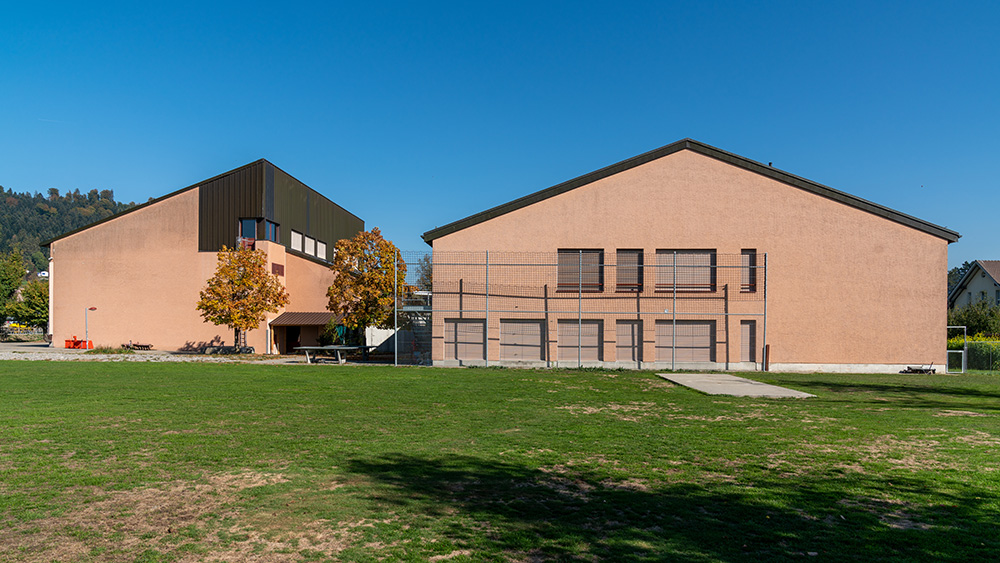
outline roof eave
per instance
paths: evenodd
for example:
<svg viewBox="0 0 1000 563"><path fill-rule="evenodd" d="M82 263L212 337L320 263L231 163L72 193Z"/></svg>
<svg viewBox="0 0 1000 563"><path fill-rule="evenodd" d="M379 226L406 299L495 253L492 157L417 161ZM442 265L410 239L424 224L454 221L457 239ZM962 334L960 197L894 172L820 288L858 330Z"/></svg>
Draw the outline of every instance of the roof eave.
<svg viewBox="0 0 1000 563"><path fill-rule="evenodd" d="M215 180L262 162L270 164L267 160L262 158L252 162L188 186L138 205L116 214L104 218L39 243L40 247L48 247L54 242L78 233L104 223L155 204Z"/></svg>

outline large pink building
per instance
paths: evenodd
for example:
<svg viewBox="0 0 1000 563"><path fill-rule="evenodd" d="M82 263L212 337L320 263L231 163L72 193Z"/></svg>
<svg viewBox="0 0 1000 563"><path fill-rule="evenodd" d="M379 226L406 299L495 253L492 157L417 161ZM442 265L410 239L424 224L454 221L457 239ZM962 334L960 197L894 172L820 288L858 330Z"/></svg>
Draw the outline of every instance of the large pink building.
<svg viewBox="0 0 1000 563"><path fill-rule="evenodd" d="M247 344L262 353L286 352L295 346L315 344L320 329L332 316L327 310L326 291L334 279L329 264L336 241L364 230L363 221L264 159L259 160L50 240L50 333L56 347L75 337L83 339L86 331L94 345L117 347L125 342L148 343L161 350L195 350L207 346L234 345L232 330L204 322L195 307L201 290L216 270L218 251L224 246L249 245L267 252L267 268L279 277L290 296L290 303L247 335Z"/></svg>
<svg viewBox="0 0 1000 563"><path fill-rule="evenodd" d="M432 356L436 365L578 365L708 369L746 369L799 370L894 372L913 364L943 368L946 359L947 245L960 237L956 232L688 138L424 233L434 250Z"/></svg>

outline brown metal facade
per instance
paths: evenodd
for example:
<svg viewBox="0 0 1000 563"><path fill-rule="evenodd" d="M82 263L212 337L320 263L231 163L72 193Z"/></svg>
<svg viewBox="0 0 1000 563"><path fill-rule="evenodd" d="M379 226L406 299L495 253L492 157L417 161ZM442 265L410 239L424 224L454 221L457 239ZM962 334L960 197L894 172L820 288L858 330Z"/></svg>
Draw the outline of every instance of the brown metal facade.
<svg viewBox="0 0 1000 563"><path fill-rule="evenodd" d="M200 185L199 251L216 252L224 246L234 247L238 236L240 219L265 219L279 224L279 243L290 248L292 229L325 244L331 252L337 240L351 237L364 228L364 221L265 160L260 160L212 179ZM264 222L258 221L256 238L265 239Z"/></svg>
<svg viewBox="0 0 1000 563"><path fill-rule="evenodd" d="M231 248L235 246L238 233L239 219L263 217L264 211L263 199L264 191L264 169L267 163L261 160L232 171L208 181L200 186L199 198L199 251L219 251L223 245ZM262 238L262 232L257 232L257 238ZM259 224L259 230L264 227Z"/></svg>

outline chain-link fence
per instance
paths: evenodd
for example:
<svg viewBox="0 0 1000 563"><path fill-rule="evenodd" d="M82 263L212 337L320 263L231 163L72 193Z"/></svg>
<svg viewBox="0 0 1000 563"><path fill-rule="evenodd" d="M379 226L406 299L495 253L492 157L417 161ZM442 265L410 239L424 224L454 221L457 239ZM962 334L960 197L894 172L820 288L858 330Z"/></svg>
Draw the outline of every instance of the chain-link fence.
<svg viewBox="0 0 1000 563"><path fill-rule="evenodd" d="M409 290L397 297L395 341L396 363L451 365L583 366L664 369L761 369L766 360L767 280L766 256L750 249L739 254L720 254L711 250L661 250L651 253L638 250L571 249L550 253L476 252L402 252Z"/></svg>
<svg viewBox="0 0 1000 563"><path fill-rule="evenodd" d="M1000 372L1000 341L992 340L983 340L978 337L969 338L965 326L948 326L949 335L947 357L947 373L964 373L968 372L985 373Z"/></svg>

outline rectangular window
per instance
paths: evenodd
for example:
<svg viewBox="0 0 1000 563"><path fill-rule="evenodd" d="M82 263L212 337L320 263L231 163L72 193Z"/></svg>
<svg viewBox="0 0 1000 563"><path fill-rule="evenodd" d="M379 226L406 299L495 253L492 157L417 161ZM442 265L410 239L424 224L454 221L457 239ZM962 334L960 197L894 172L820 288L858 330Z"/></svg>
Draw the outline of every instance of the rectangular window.
<svg viewBox="0 0 1000 563"><path fill-rule="evenodd" d="M266 240L274 242L279 242L279 228L278 224L271 221L265 221L265 236Z"/></svg>
<svg viewBox="0 0 1000 563"><path fill-rule="evenodd" d="M741 280L740 291L746 293L752 293L757 291L757 253L756 249L743 249L741 252Z"/></svg>
<svg viewBox="0 0 1000 563"><path fill-rule="evenodd" d="M326 243L317 240L316 245L316 256L324 260L328 260Z"/></svg>
<svg viewBox="0 0 1000 563"><path fill-rule="evenodd" d="M303 252L312 256L316 256L316 242L313 238L306 236L304 240L304 247Z"/></svg>
<svg viewBox="0 0 1000 563"><path fill-rule="evenodd" d="M295 230L291 230L291 242L290 246L292 250L303 252L303 235Z"/></svg>
<svg viewBox="0 0 1000 563"><path fill-rule="evenodd" d="M657 262L656 291L672 291L676 288L676 292L716 292L716 250L675 250L657 249L656 254Z"/></svg>
<svg viewBox="0 0 1000 563"><path fill-rule="evenodd" d="M641 292L643 287L643 252L640 248L639 250L617 250L616 257L616 292Z"/></svg>
<svg viewBox="0 0 1000 563"><path fill-rule="evenodd" d="M587 292L599 292L603 290L603 250L559 249L558 257L557 291L574 292L578 291Z"/></svg>
<svg viewBox="0 0 1000 563"><path fill-rule="evenodd" d="M245 218L240 220L240 237L248 239L257 239L257 219Z"/></svg>

